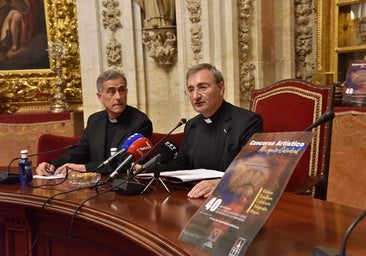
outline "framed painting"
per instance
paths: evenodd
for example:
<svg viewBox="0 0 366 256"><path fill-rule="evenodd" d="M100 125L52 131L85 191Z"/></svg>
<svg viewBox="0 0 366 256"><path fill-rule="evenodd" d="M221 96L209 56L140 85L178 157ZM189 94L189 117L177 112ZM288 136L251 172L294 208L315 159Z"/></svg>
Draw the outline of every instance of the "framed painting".
<svg viewBox="0 0 366 256"><path fill-rule="evenodd" d="M62 89L70 107L80 107L82 99L79 53L76 11L76 0L0 0L0 113L10 113L20 110L48 108L56 89L56 83L62 80ZM63 46L63 56L56 56L49 50L55 42Z"/></svg>

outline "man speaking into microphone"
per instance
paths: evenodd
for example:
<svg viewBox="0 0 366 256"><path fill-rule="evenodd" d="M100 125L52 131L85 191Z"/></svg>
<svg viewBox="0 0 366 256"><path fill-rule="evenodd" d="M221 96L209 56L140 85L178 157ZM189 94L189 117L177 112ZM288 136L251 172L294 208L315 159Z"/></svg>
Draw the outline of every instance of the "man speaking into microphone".
<svg viewBox="0 0 366 256"><path fill-rule="evenodd" d="M194 110L200 114L189 120L185 126L183 142L177 157L167 164L160 166L160 170L167 171L194 169L201 168L225 171L228 166L253 134L263 131L263 122L262 117L255 113L248 110L237 107L229 103L224 100L224 79L220 71L210 64L204 63L195 66L188 70L186 77L186 87L188 96ZM188 193L188 197L193 198L206 197L210 195L220 180L204 180L195 185Z"/></svg>
<svg viewBox="0 0 366 256"><path fill-rule="evenodd" d="M42 162L36 169L37 174L42 175L47 175L64 173L74 170L82 172L89 171L97 171L103 173L108 173L107 166L103 166L96 170L104 160L110 158L110 148L116 147L121 150L121 146L132 134L139 133L146 137L150 137L152 133L152 123L146 114L131 106L127 105L127 80L124 74L116 71L107 71L98 76L96 84L97 91L96 96L106 109L93 114L88 118L87 125L83 132L82 137L78 144L66 154L48 163Z"/></svg>

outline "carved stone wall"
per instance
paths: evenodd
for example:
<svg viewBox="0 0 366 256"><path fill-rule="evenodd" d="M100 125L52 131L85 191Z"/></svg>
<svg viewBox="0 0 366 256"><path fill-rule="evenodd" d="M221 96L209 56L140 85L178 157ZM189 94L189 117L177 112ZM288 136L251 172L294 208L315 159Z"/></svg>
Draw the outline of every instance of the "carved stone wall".
<svg viewBox="0 0 366 256"><path fill-rule="evenodd" d="M314 35L314 0L289 0L283 1L261 0L256 1L250 0L215 1L209 0L175 0L175 22L163 28L151 25L147 26L142 0L129 1L115 0L91 1L77 0L83 89L83 100L85 121L87 116L102 108L95 96L95 81L99 73L107 69L118 69L126 73L129 87L128 104L135 106L147 113L154 123L154 130L164 132L174 125L180 117L192 118L195 114L185 93L185 73L188 67L201 62L210 62L223 72L225 79L225 100L239 106L248 107L250 92L253 88L261 88L281 79L308 76L312 72L315 48L313 40L309 46L310 35ZM305 51L305 58L301 54Z"/></svg>
<svg viewBox="0 0 366 256"><path fill-rule="evenodd" d="M296 23L295 30L295 40L296 62L296 78L302 79L311 82L313 74L316 70L315 60L316 54L316 40L314 40L316 33L316 10L315 12L316 1L310 0L295 0L295 19Z"/></svg>

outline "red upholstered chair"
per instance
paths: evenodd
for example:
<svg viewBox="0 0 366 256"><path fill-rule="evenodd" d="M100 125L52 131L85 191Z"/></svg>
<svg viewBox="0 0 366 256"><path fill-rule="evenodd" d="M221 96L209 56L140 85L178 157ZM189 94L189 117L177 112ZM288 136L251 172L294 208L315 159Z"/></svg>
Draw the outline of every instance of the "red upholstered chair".
<svg viewBox="0 0 366 256"><path fill-rule="evenodd" d="M44 134L39 137L38 141L37 150L38 153L45 152L42 154L38 155L37 164L37 165L43 162L48 162L66 153L68 149L58 150L56 150L70 145L73 146L77 144L81 137L82 136L65 136L50 134Z"/></svg>
<svg viewBox="0 0 366 256"><path fill-rule="evenodd" d="M264 123L264 132L304 131L327 110L333 110L334 90L334 86L315 86L305 81L294 79L287 79L275 83L263 89L255 90L252 92L250 109L263 117ZM315 134L314 138L297 165L290 179L285 191L301 194L310 194L314 197L324 199L326 198L327 181L330 156L330 149L332 122L327 123L312 129Z"/></svg>

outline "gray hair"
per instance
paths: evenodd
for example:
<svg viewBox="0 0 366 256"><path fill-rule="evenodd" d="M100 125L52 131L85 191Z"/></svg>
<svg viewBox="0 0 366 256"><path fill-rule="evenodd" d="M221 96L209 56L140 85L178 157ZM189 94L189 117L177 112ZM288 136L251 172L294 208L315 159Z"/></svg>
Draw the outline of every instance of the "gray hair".
<svg viewBox="0 0 366 256"><path fill-rule="evenodd" d="M190 76L202 70L209 70L214 77L216 83L218 84L225 81L224 80L222 73L214 66L208 63L202 63L192 67L187 71L186 76L186 82Z"/></svg>
<svg viewBox="0 0 366 256"><path fill-rule="evenodd" d="M127 87L127 80L125 74L124 74L121 72L113 70L108 70L99 75L99 76L97 79L96 87L98 92L101 92L103 88L103 83L106 81L113 79L120 78L124 80Z"/></svg>

